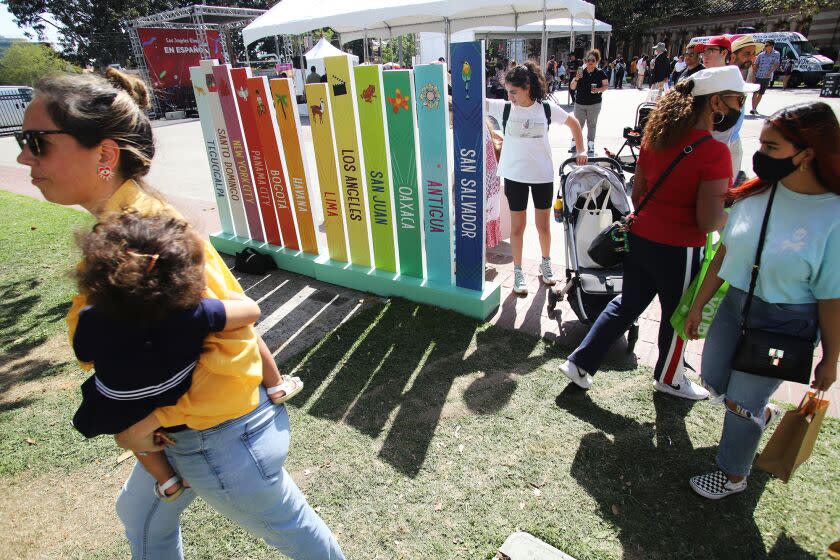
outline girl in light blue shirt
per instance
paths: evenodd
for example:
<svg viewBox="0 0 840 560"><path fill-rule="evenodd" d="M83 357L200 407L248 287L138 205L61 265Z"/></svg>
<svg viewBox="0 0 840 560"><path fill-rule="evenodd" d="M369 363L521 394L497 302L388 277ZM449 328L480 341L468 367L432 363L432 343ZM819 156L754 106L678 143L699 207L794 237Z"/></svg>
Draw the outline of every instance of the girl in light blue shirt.
<svg viewBox="0 0 840 560"><path fill-rule="evenodd" d="M745 490L750 469L763 431L781 414L779 408L767 403L782 381L731 369L731 363L739 338L742 309L747 296L762 223L768 204L772 200L758 278L749 315L749 327L812 340L821 339L822 355L810 387L824 392L835 382L840 354L840 181L840 126L832 109L824 102L811 102L782 109L767 120L760 135L761 147L752 160L757 177L731 191L732 210L722 236L723 243L712 262L685 323L685 333L695 339L703 307L725 280L731 285L710 328L704 347L701 374L705 388L722 399L727 409L716 460L719 470L690 478L690 486L702 496L715 500Z"/></svg>

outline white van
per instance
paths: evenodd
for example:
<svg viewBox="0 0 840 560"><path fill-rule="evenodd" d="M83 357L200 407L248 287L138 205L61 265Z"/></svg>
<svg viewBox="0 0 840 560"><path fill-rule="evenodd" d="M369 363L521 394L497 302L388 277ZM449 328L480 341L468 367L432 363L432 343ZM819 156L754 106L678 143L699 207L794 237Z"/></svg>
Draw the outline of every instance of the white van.
<svg viewBox="0 0 840 560"><path fill-rule="evenodd" d="M17 129L22 125L24 112L29 103L32 99L34 91L33 88L26 86L0 86L0 133L6 132L10 132Z"/></svg>
<svg viewBox="0 0 840 560"><path fill-rule="evenodd" d="M816 87L827 72L831 72L835 62L826 57L816 53L814 48L808 40L801 34L797 32L769 32L767 33L752 33L755 40L761 43L772 39L775 43L775 48L780 54L783 63L791 54L794 58L793 72L788 83L788 87L797 87L803 82L809 87ZM711 36L691 38L691 43L706 43ZM781 68L777 71L776 76L781 75Z"/></svg>

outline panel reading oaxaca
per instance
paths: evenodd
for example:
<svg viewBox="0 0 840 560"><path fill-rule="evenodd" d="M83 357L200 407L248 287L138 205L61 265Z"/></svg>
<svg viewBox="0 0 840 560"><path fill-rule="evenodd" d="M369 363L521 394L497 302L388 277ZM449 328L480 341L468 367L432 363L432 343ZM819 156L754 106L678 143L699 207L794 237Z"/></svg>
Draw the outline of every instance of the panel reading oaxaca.
<svg viewBox="0 0 840 560"><path fill-rule="evenodd" d="M251 68L235 68L206 59L190 70L223 230L209 237L218 251L232 255L249 247L272 257L277 267L327 282L383 296L394 296L450 309L482 320L492 314L500 303L499 283L485 282L484 157L483 42L452 43L452 141L446 95L447 69L444 64L419 65L414 70L384 71L380 65L354 66L348 55L324 58L327 83L307 85L304 115L308 116L313 150L306 150L294 81L252 76ZM314 153L315 162L307 162L307 154ZM323 228L315 220L323 215Z"/></svg>

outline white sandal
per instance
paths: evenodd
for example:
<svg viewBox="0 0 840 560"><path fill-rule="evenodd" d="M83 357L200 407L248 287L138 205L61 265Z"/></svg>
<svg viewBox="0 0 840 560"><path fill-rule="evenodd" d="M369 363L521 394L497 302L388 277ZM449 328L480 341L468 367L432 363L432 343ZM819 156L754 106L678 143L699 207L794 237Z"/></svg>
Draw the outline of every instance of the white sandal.
<svg viewBox="0 0 840 560"><path fill-rule="evenodd" d="M154 490L155 495L164 502L173 502L183 493L187 486L181 477L177 474L161 484L155 483ZM181 485L176 491L169 495L166 494L166 491L175 485L180 483Z"/></svg>
<svg viewBox="0 0 840 560"><path fill-rule="evenodd" d="M302 390L304 385L301 379L298 377L283 376L283 382L280 384L266 389L266 393L274 404L282 404L296 395ZM284 392L283 395L276 397L272 396L280 392Z"/></svg>

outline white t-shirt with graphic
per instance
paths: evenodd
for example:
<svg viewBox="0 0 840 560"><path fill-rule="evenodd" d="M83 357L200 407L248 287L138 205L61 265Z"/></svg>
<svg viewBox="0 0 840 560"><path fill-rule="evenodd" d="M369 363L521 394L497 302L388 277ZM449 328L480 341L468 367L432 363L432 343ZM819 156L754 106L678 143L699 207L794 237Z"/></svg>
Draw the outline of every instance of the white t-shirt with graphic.
<svg viewBox="0 0 840 560"><path fill-rule="evenodd" d="M840 196L832 193L808 195L791 191L779 182L768 225L755 294L766 302L796 304L813 303L817 300L840 298ZM722 238L726 248L726 254L718 276L742 291L748 291L761 227L770 192L767 188L761 193L744 199L733 205Z"/></svg>
<svg viewBox="0 0 840 560"><path fill-rule="evenodd" d="M505 132L501 158L496 172L499 177L530 184L553 182L555 173L547 131L548 127L544 108L541 102L535 102L529 107L523 107L512 104ZM488 114L496 119L501 127L504 108L507 101L488 98ZM564 125L569 114L554 103L548 102L551 109L551 127Z"/></svg>

